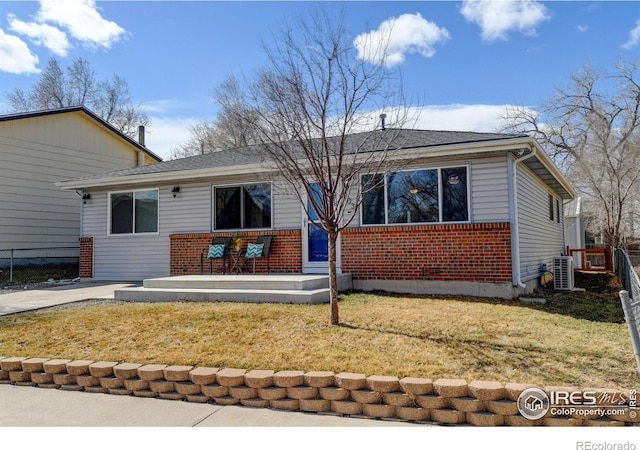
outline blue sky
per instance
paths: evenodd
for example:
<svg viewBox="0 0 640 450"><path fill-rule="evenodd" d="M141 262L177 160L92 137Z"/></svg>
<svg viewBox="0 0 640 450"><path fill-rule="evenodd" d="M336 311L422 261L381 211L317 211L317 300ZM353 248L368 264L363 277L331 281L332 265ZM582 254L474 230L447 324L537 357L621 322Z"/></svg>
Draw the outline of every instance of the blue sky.
<svg viewBox="0 0 640 450"><path fill-rule="evenodd" d="M374 39L393 22L389 61L402 71L407 95L421 100L420 128L494 131L503 105L526 105L534 108L551 94L556 86L566 84L569 75L590 61L596 67L612 70L619 59L640 60L640 2L581 1L551 2L496 0L409 2L321 2L324 9L335 14L344 7L346 25L355 43L362 34ZM270 40L272 31L318 7L314 2L123 1L49 0L42 2L0 1L0 113L9 112L5 94L15 88L29 89L52 56L64 67L79 56L86 58L101 79L117 74L127 79L135 103L143 103L152 121L147 134L147 147L167 159L172 148L188 140L188 124L215 116L210 92L230 72L249 74L265 61L259 42Z"/></svg>

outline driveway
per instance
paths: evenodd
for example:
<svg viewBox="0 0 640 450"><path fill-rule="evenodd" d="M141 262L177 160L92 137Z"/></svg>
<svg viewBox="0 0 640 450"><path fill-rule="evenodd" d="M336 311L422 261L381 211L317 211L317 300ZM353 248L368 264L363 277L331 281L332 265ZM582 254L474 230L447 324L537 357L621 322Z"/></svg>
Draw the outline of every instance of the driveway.
<svg viewBox="0 0 640 450"><path fill-rule="evenodd" d="M92 299L114 299L114 290L126 287L130 287L140 285L136 283L118 282L105 283L89 282L80 282L71 284L58 286L30 289L18 292L13 291L9 293L3 293L0 289L0 316L41 309L58 305Z"/></svg>

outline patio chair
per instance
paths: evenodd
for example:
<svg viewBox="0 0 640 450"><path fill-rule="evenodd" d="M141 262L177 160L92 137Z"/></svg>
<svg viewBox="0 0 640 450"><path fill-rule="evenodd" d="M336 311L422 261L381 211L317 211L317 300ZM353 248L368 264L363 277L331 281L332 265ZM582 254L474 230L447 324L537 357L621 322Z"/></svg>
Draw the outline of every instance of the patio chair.
<svg viewBox="0 0 640 450"><path fill-rule="evenodd" d="M270 249L274 236L270 235L260 236L256 239L256 243L252 243L248 244L247 248L244 252L243 257L245 263L245 267L248 260L251 259L253 260L253 268L252 273L255 274L256 264L256 260L259 258L266 257L267 261L267 273L270 273Z"/></svg>
<svg viewBox="0 0 640 450"><path fill-rule="evenodd" d="M225 263L229 255L229 249L232 244L232 237L214 237L209 247L201 251L200 260L200 273L204 274L204 262L205 258L209 260L210 266L210 273L213 273L213 259L220 259L222 267L221 273L225 275Z"/></svg>

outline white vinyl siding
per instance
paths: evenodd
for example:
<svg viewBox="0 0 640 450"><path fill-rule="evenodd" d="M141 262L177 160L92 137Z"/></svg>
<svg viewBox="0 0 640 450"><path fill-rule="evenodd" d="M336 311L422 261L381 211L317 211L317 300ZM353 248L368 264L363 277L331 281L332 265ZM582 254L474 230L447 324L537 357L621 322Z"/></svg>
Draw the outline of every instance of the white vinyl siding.
<svg viewBox="0 0 640 450"><path fill-rule="evenodd" d="M211 183L205 182L203 183L191 184L177 183L170 185L161 187L160 194L159 214L160 218L159 233L167 236L174 233L206 232L210 231L211 217ZM180 192L174 199L171 192L173 186L180 186Z"/></svg>
<svg viewBox="0 0 640 450"><path fill-rule="evenodd" d="M137 281L147 278L169 275L169 235L163 232L163 208L170 209L171 200L175 200L171 194L171 186L160 189L158 206L160 222L158 234L131 234L125 235L109 234L108 210L109 204L107 192L91 192L91 198L84 207L83 236L93 236L94 252L94 271L93 278L97 280L108 280ZM187 217L183 217L184 222L188 221Z"/></svg>
<svg viewBox="0 0 640 450"><path fill-rule="evenodd" d="M94 241L94 280L113 280L138 281L148 278L170 276L170 235L185 233L207 233L212 231L212 187L218 183L205 182L195 183L177 183L160 186L158 210L159 216L159 226L157 235L108 235L108 191L91 191L91 198L84 206L83 236L92 236ZM297 197L280 184L273 182L272 207L274 229L293 229L301 227L301 209ZM180 185L180 191L174 199L171 191L175 185ZM234 178L235 183L241 181Z"/></svg>
<svg viewBox="0 0 640 450"><path fill-rule="evenodd" d="M473 222L479 223L498 222L509 222L509 192L507 162L506 157L496 157L472 161L471 170L472 204Z"/></svg>
<svg viewBox="0 0 640 450"><path fill-rule="evenodd" d="M540 264L546 264L550 270L554 255L559 257L564 251L564 227L562 215L560 210L560 222L549 220L549 195L553 195L555 207L557 194L553 193L546 187L541 179L525 166L520 163L517 167L518 217L518 222L520 257L520 272L522 281L527 281L538 277Z"/></svg>

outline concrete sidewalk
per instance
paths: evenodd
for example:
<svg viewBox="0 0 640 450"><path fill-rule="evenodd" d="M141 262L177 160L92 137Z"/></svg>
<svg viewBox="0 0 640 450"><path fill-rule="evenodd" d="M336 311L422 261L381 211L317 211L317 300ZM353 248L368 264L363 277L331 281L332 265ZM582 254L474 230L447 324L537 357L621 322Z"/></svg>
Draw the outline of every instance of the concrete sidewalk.
<svg viewBox="0 0 640 450"><path fill-rule="evenodd" d="M0 316L50 307L58 305L92 299L114 299L114 290L126 287L132 287L140 285L135 283L104 283L82 282L73 284L51 287L25 290L20 292L15 292L3 294L0 293Z"/></svg>
<svg viewBox="0 0 640 450"><path fill-rule="evenodd" d="M424 425L360 418L348 418L337 416L273 410L272 409L192 403L181 401L134 397L17 386L2 383L0 387L0 427L21 427L25 426L48 427L189 427L424 427Z"/></svg>

